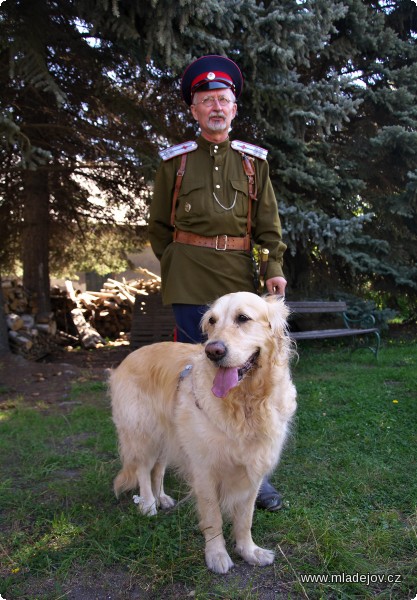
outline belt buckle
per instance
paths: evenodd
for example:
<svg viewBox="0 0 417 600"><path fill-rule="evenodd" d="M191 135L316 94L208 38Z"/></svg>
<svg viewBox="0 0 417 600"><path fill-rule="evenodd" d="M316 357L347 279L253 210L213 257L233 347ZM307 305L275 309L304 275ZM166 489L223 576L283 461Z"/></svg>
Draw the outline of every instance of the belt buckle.
<svg viewBox="0 0 417 600"><path fill-rule="evenodd" d="M216 242L215 249L219 251L223 251L227 250L227 245L228 237L226 234L223 234L219 236L218 234L216 237ZM219 247L219 237L222 238L224 238L224 245L223 247Z"/></svg>

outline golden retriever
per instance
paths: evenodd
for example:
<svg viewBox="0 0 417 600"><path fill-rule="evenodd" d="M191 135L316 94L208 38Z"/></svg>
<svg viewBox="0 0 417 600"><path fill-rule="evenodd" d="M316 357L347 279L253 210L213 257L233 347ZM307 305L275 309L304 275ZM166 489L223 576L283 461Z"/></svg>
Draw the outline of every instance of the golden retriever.
<svg viewBox="0 0 417 600"><path fill-rule="evenodd" d="M296 409L296 393L290 374L291 345L286 330L287 308L283 300L272 296L263 298L248 292L227 294L216 300L203 317L202 328L208 338L204 345L163 342L143 347L133 352L112 372L110 381L113 420L117 430L122 468L114 481L115 494L140 487L140 511L147 515L156 515L158 507L165 509L174 506L174 500L165 493L163 485L164 474L167 464L177 468L189 484L196 499L200 520L199 525L205 539L205 557L208 568L217 573L225 573L234 565L226 549L222 528L222 512L231 519L237 554L252 565L270 565L274 559L274 552L255 546L251 533L253 511L259 487L264 476L272 472L277 464L287 433L290 420Z"/></svg>

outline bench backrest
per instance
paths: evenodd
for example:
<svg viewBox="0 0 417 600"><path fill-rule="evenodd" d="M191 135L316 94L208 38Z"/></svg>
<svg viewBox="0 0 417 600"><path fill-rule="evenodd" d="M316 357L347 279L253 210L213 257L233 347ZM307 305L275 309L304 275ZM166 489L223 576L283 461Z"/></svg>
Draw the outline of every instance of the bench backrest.
<svg viewBox="0 0 417 600"><path fill-rule="evenodd" d="M347 306L346 302L342 301L287 301L286 303L290 309L292 313L298 314L327 313L342 313L347 311Z"/></svg>
<svg viewBox="0 0 417 600"><path fill-rule="evenodd" d="M152 293L147 296L136 296L133 312L133 317L131 331L131 348L135 349L139 347L161 341L172 341L175 324L173 313L171 307L163 306L160 293ZM345 302L333 301L329 302L323 301L288 301L287 303L293 315L302 314L325 313L342 313L347 311L347 306Z"/></svg>

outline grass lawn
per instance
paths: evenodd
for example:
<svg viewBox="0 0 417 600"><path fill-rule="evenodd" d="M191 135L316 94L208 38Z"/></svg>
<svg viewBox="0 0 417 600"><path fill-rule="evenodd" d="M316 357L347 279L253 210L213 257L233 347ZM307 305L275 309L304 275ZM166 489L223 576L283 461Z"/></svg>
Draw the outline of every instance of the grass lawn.
<svg viewBox="0 0 417 600"><path fill-rule="evenodd" d="M275 514L256 511L253 529L255 542L276 550L275 565L263 569L249 567L231 553L237 567L224 577L206 572L202 542L192 502L185 502L171 512L149 519L138 514L130 493L117 502L112 493L112 480L118 469L116 441L104 382L82 381L73 387L71 401L64 408L44 407L40 398L37 408L17 404L0 412L0 461L3 474L0 483L1 536L0 541L0 593L4 599L115 598L277 599L348 599L352 598L411 599L417 595L417 476L416 452L417 394L417 343L385 341L377 362L370 352L360 351L350 354L346 347L334 345L300 344L298 362L294 362L293 373L298 392L298 410L289 442L273 480L284 494L286 508ZM69 592L77 579L84 580L88 575L102 592L88 596ZM182 498L187 490L171 475L165 489L175 497ZM124 592L114 584L123 580ZM112 591L105 594L106 581Z"/></svg>

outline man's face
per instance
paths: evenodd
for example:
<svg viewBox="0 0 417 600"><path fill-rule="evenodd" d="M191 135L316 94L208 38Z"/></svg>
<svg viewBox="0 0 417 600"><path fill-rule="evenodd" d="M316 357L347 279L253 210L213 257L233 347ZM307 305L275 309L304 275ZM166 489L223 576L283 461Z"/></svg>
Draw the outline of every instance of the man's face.
<svg viewBox="0 0 417 600"><path fill-rule="evenodd" d="M199 123L202 135L209 140L215 136L217 140L219 135L223 134L223 139L227 138L231 123L236 114L237 108L233 92L228 88L196 92L193 98L193 103L191 106L191 111L193 116ZM216 100L212 106L207 106L203 101L208 98ZM218 99L226 98L231 101L224 106L220 105Z"/></svg>

